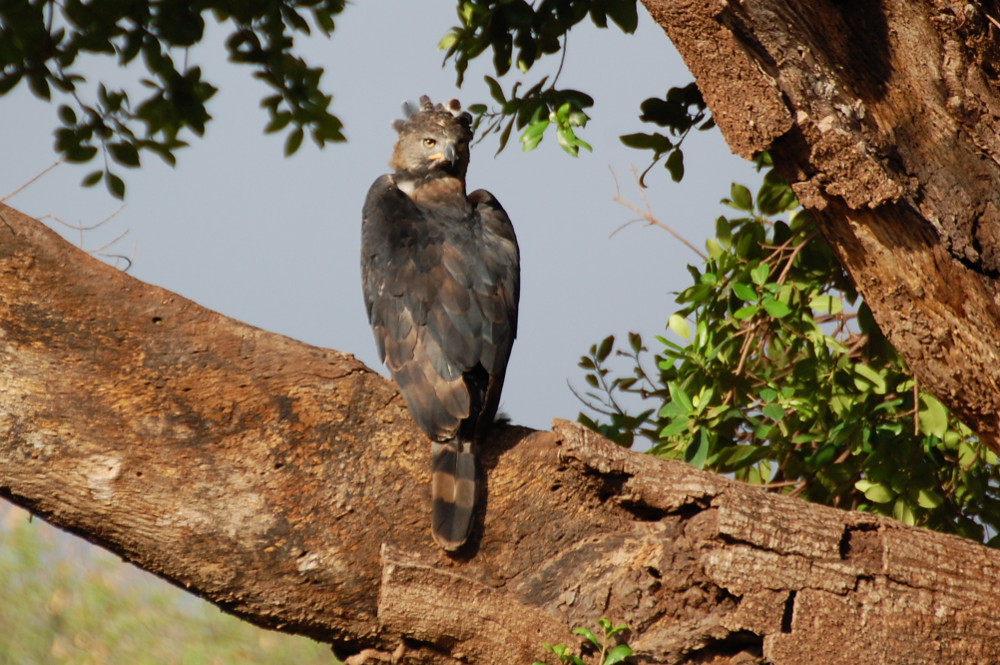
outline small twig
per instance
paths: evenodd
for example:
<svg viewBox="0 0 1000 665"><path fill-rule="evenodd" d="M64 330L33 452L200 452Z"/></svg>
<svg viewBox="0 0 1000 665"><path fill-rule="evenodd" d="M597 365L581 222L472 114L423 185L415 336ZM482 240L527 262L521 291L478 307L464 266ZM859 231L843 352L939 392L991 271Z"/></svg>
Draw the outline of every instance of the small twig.
<svg viewBox="0 0 1000 665"><path fill-rule="evenodd" d="M786 481L780 481L765 483L756 486L765 489L777 489L787 487L793 487L806 484L804 480L790 480Z"/></svg>
<svg viewBox="0 0 1000 665"><path fill-rule="evenodd" d="M801 481L801 484L793 490L787 495L790 498L795 498L805 490L808 485L808 481Z"/></svg>
<svg viewBox="0 0 1000 665"><path fill-rule="evenodd" d="M122 272L128 272L131 268L133 264L133 260L125 255L115 254L106 254L102 253L97 256L105 258L118 260L122 260L126 262L126 266L123 268L121 268Z"/></svg>
<svg viewBox="0 0 1000 665"><path fill-rule="evenodd" d="M740 376L743 370L745 362L749 354L751 344L754 339L754 335L746 335L742 344L740 358L737 366L733 375ZM755 325L753 326L748 326L747 330L758 327Z"/></svg>
<svg viewBox="0 0 1000 665"><path fill-rule="evenodd" d="M790 256L786 259L786 263L784 268L776 281L779 284L783 284L789 273L796 257L809 242L816 236L817 232L815 230L794 247Z"/></svg>
<svg viewBox="0 0 1000 665"><path fill-rule="evenodd" d="M48 219L79 232L79 240L78 247L92 255L112 259L125 261L127 265L123 270L127 272L133 265L133 259L123 254L110 254L103 252L116 244L129 233L131 229L127 229L112 240L97 248L87 250L84 245L84 233L99 228L114 218L125 208L123 204L111 215L92 225L76 224L70 223L55 215L51 214L43 215L40 219Z"/></svg>
<svg viewBox="0 0 1000 665"><path fill-rule="evenodd" d="M59 223L69 228L80 232L93 230L98 228L112 219L120 213L124 209L124 205L122 205L113 213L95 224L88 226L81 224L75 224L67 222L56 215L47 214L42 217L44 219L50 219Z"/></svg>
<svg viewBox="0 0 1000 665"><path fill-rule="evenodd" d="M131 231L127 229L110 241L101 247L90 250L88 251L93 254L104 252L102 251L106 249L118 242Z"/></svg>
<svg viewBox="0 0 1000 665"><path fill-rule="evenodd" d="M608 416L615 415L615 411L610 410L612 407L595 395L593 396L598 399L600 406L595 405L595 404L587 399L578 392L569 380L566 380L567 386L577 400L584 404L588 408L600 414ZM592 395L590 392L588 395Z"/></svg>
<svg viewBox="0 0 1000 665"><path fill-rule="evenodd" d="M568 31L563 33L563 44L560 50L560 61L555 75L548 89L553 90L561 74L565 62L568 39Z"/></svg>
<svg viewBox="0 0 1000 665"><path fill-rule="evenodd" d="M610 169L616 188L616 195L612 200L639 215L641 219L632 220L618 227L611 235L615 235L619 231L633 223L645 220L647 226L654 225L665 230L699 256L703 261L707 261L709 257L701 251L693 244L669 226L658 220L653 214L648 200L644 192L640 188L640 193L645 207L645 211L624 199L621 194L620 185L614 170ZM635 167L632 167L633 176L637 178Z"/></svg>
<svg viewBox="0 0 1000 665"><path fill-rule="evenodd" d="M51 164L18 188L12 192L0 199L0 202L4 202L18 194L31 185L64 161L61 157L60 159Z"/></svg>

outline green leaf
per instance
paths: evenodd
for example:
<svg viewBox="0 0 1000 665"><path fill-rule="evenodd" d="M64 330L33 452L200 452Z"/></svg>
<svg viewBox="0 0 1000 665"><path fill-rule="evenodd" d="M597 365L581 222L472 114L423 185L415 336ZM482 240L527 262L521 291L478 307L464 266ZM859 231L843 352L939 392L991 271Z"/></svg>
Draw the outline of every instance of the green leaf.
<svg viewBox="0 0 1000 665"><path fill-rule="evenodd" d="M511 118L505 128L501 133L499 140L499 147L496 154L498 154L505 148L513 129L515 122L515 118Z"/></svg>
<svg viewBox="0 0 1000 665"><path fill-rule="evenodd" d="M668 321L669 328L676 334L683 339L687 340L691 340L691 328L685 318L676 313L671 315Z"/></svg>
<svg viewBox="0 0 1000 665"><path fill-rule="evenodd" d="M749 305L739 309L733 313L733 317L738 320L743 320L751 318L759 311L759 305Z"/></svg>
<svg viewBox="0 0 1000 665"><path fill-rule="evenodd" d="M580 147L592 152L592 147L587 143L577 137L571 127L567 126L560 126L556 134L557 141L564 151L574 157L578 156Z"/></svg>
<svg viewBox="0 0 1000 665"><path fill-rule="evenodd" d="M758 299L757 291L749 285L744 283L735 283L732 288L737 297L746 302L756 303Z"/></svg>
<svg viewBox="0 0 1000 665"><path fill-rule="evenodd" d="M612 637L621 632L630 628L627 624L618 624L617 626L611 627L611 622L605 619L606 623L601 624L602 629L604 630L605 634L608 638Z"/></svg>
<svg viewBox="0 0 1000 665"><path fill-rule="evenodd" d="M685 450L684 458L686 462L698 468L703 468L707 459L710 446L710 442L706 433L706 430L702 429L698 433L696 438Z"/></svg>
<svg viewBox="0 0 1000 665"><path fill-rule="evenodd" d="M917 493L917 501L919 506L928 509L934 509L940 506L944 501L943 497L935 491L927 489L920 489Z"/></svg>
<svg viewBox="0 0 1000 665"><path fill-rule="evenodd" d="M853 368L855 374L861 377L871 385L875 394L885 394L887 387L884 377L880 373L863 363L856 363ZM861 384L856 380L855 382L860 390L865 390L866 386L862 383Z"/></svg>
<svg viewBox="0 0 1000 665"><path fill-rule="evenodd" d="M83 180L81 184L86 187L90 187L95 185L102 180L104 174L104 170L97 170L88 174Z"/></svg>
<svg viewBox="0 0 1000 665"><path fill-rule="evenodd" d="M916 525L916 518L911 506L903 497L899 497L896 501L893 507L893 517L898 520L908 525Z"/></svg>
<svg viewBox="0 0 1000 665"><path fill-rule="evenodd" d="M719 455L719 462L730 468L737 468L756 461L759 455L766 454L766 447L762 446L750 445L743 444L734 446L723 450Z"/></svg>
<svg viewBox="0 0 1000 665"><path fill-rule="evenodd" d="M62 105L59 107L58 114L60 119L65 125L72 126L77 124L77 117L74 109L67 105Z"/></svg>
<svg viewBox="0 0 1000 665"><path fill-rule="evenodd" d="M615 339L614 335L608 335L601 343L597 350L596 355L597 359L602 362L606 360L613 348Z"/></svg>
<svg viewBox="0 0 1000 665"><path fill-rule="evenodd" d="M613 0L607 4L607 15L620 27L622 31L628 34L634 33L638 24L638 18L637 3L633 0Z"/></svg>
<svg viewBox="0 0 1000 665"><path fill-rule="evenodd" d="M289 133L284 146L284 153L286 157L293 155L300 147L304 136L304 131L302 127L297 127Z"/></svg>
<svg viewBox="0 0 1000 665"><path fill-rule="evenodd" d="M675 382L668 382L668 389L671 399L671 401L680 406L686 414L690 414L694 408L690 398L685 390L680 385Z"/></svg>
<svg viewBox="0 0 1000 665"><path fill-rule="evenodd" d="M285 111L273 113L270 122L265 126L264 133L273 133L283 129L292 121L292 113Z"/></svg>
<svg viewBox="0 0 1000 665"><path fill-rule="evenodd" d="M626 644L622 644L614 647L607 652L603 665L614 665L621 662L626 658L633 654L633 650Z"/></svg>
<svg viewBox="0 0 1000 665"><path fill-rule="evenodd" d="M501 104L505 104L507 100L501 86L497 80L487 75L484 79L488 86L492 97Z"/></svg>
<svg viewBox="0 0 1000 665"><path fill-rule="evenodd" d="M715 238L708 238L705 243L708 254L713 259L718 260L725 252L724 248L720 244Z"/></svg>
<svg viewBox="0 0 1000 665"><path fill-rule="evenodd" d="M76 145L66 150L65 153L67 161L77 163L87 162L97 155L98 151L97 147L92 145Z"/></svg>
<svg viewBox="0 0 1000 665"><path fill-rule="evenodd" d="M723 216L719 216L716 220L716 237L721 245L727 248L730 248L732 243L732 225L728 219Z"/></svg>
<svg viewBox="0 0 1000 665"><path fill-rule="evenodd" d="M671 177L674 182L679 182L683 179L685 170L683 152L678 148L674 148L667 157L665 165L666 169L670 172Z"/></svg>
<svg viewBox="0 0 1000 665"><path fill-rule="evenodd" d="M839 451L838 445L828 444L822 447L813 454L809 459L809 463L815 467L824 467L835 459Z"/></svg>
<svg viewBox="0 0 1000 665"><path fill-rule="evenodd" d="M923 434L943 438L948 429L949 421L949 416L947 408L938 400L931 395L925 393L920 395L920 399L926 408L920 410L918 414L919 429Z"/></svg>
<svg viewBox="0 0 1000 665"><path fill-rule="evenodd" d="M524 151L530 151L536 148L543 138L544 134L550 123L548 119L543 119L536 122L529 124L527 128L521 135L520 140Z"/></svg>
<svg viewBox="0 0 1000 665"><path fill-rule="evenodd" d="M775 421L781 421L785 414L784 408L777 404L767 404L762 409L762 413L767 417Z"/></svg>
<svg viewBox="0 0 1000 665"><path fill-rule="evenodd" d="M108 144L108 149L113 159L119 163L129 167L138 167L140 164L139 154L135 146L130 143L121 142Z"/></svg>
<svg viewBox="0 0 1000 665"><path fill-rule="evenodd" d="M690 421L685 418L678 418L659 431L658 436L661 439L668 439L675 436L687 433L690 428Z"/></svg>
<svg viewBox="0 0 1000 665"><path fill-rule="evenodd" d="M875 503L882 504L888 503L896 497L896 493L881 483L876 483L866 480L860 480L855 483L855 487L864 494L866 498Z"/></svg>
<svg viewBox="0 0 1000 665"><path fill-rule="evenodd" d="M727 204L736 209L751 212L753 211L753 199L750 190L743 185L736 183L731 184L730 200L724 200Z"/></svg>
<svg viewBox="0 0 1000 665"><path fill-rule="evenodd" d="M600 642L598 639L590 629L583 627L577 627L572 630L572 633L583 636L597 647L600 648Z"/></svg>
<svg viewBox="0 0 1000 665"><path fill-rule="evenodd" d="M771 267L768 263L764 262L759 264L750 271L752 281L759 286L765 284L770 273Z"/></svg>
<svg viewBox="0 0 1000 665"><path fill-rule="evenodd" d="M111 195L120 200L124 199L126 188L124 181L119 177L109 171L106 171L105 176L105 183L107 189Z"/></svg>
<svg viewBox="0 0 1000 665"><path fill-rule="evenodd" d="M763 300L762 304L765 310L773 317L779 319L788 316L792 311L789 306L782 302L766 296Z"/></svg>
<svg viewBox="0 0 1000 665"><path fill-rule="evenodd" d="M628 335L629 343L630 347L635 353L639 353L640 351L644 350L642 338L640 334L633 332L629 332Z"/></svg>
<svg viewBox="0 0 1000 665"><path fill-rule="evenodd" d="M441 39L438 44L438 50L450 50L456 44L458 40L458 36L453 32L449 32L443 37Z"/></svg>
<svg viewBox="0 0 1000 665"><path fill-rule="evenodd" d="M658 154L664 153L674 146L667 136L657 133L650 134L644 133L634 133L625 135L619 137L620 141L625 145L632 148L641 149L649 149L653 150Z"/></svg>
<svg viewBox="0 0 1000 665"><path fill-rule="evenodd" d="M827 313L834 315L841 314L843 307L842 299L830 294L817 295L812 297L809 303L809 307L815 311Z"/></svg>

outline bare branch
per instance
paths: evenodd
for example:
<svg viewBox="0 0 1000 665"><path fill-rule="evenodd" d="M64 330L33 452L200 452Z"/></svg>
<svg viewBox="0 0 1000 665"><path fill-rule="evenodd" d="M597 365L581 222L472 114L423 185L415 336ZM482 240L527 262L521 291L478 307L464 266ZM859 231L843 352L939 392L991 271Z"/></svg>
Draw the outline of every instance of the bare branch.
<svg viewBox="0 0 1000 665"><path fill-rule="evenodd" d="M647 226L657 226L665 230L690 249L703 260L707 261L708 257L689 241L669 226L656 218L652 212L649 202L642 188L639 189L644 208L640 208L622 197L618 179L613 169L610 171L615 183L616 195L613 200L639 215L640 219L633 220L619 227L610 235L613 235L630 224L641 221L645 221ZM633 176L638 180L635 167L632 168Z"/></svg>

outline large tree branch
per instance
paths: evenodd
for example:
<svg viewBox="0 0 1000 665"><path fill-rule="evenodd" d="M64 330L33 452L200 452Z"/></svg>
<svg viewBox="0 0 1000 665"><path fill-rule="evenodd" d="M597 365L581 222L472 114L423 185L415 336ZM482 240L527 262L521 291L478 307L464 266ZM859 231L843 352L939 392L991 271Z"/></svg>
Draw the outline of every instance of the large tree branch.
<svg viewBox="0 0 1000 665"><path fill-rule="evenodd" d="M428 532L429 447L390 384L346 354L320 349L234 321L156 287L141 283L79 252L33 219L0 205L0 493L59 526L71 530L254 623L327 641L359 662L395 656L405 663L480 663L524 665L541 656L540 643L570 640L569 629L604 616L630 623L639 663L687 662L738 663L969 663L1000 659L1000 619L986 609L1000 605L1000 589L985 582L1000 574L1000 553L958 538L915 529L869 515L844 512L782 498L689 467L628 452L573 424L558 421L553 433L502 427L484 447L487 505L473 536L473 550L453 560L433 545Z"/></svg>
<svg viewBox="0 0 1000 665"><path fill-rule="evenodd" d="M1000 311L997 278L1000 273L1000 84L1000 5L993 1L955 4L944 0L802 1L796 0L643 0L683 54L732 150L746 157L768 149L806 207L811 209L890 340L902 353L924 386L940 397L995 450L1000 451Z"/></svg>

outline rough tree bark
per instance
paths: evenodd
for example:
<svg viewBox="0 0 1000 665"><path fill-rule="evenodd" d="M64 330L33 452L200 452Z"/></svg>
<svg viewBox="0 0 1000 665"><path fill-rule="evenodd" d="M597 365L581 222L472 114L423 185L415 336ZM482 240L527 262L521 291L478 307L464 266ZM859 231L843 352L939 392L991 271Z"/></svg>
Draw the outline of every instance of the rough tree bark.
<svg viewBox="0 0 1000 665"><path fill-rule="evenodd" d="M485 450L487 505L471 551L453 560L433 545L428 532L428 447L392 386L346 354L319 349L236 322L159 288L145 285L73 248L42 224L0 205L0 491L3 496L254 623L331 642L350 662L526 664L541 656L540 643L571 640L568 630L606 616L631 624L637 663L927 663L994 663L1000 655L1000 589L984 581L1000 575L1000 553L957 538L911 528L869 515L848 513L768 494L688 467L625 451L568 422L557 422L552 433L504 427Z"/></svg>
<svg viewBox="0 0 1000 665"><path fill-rule="evenodd" d="M944 0L642 0L684 56L732 150L746 157L768 149L806 207L811 209L890 340L901 351L923 386L938 396L995 450L1000 451L1000 291L1000 35L1000 5L994 0L955 2Z"/></svg>
<svg viewBox="0 0 1000 665"><path fill-rule="evenodd" d="M778 497L677 464L628 453L565 421L547 433L507 427L495 433L485 452L487 506L466 556L450 559L432 545L428 532L428 447L390 384L346 354L319 349L233 321L93 261L23 214L0 206L0 494L255 623L328 641L354 662L526 664L541 656L539 643L571 640L569 629L604 616L631 624L637 663L935 663L1000 663L999 553L956 538ZM923 381L996 447L998 438L997 292L1000 193L995 3L951 5L941 1L643 0L686 57L728 141L742 155L770 149L843 258L881 323Z"/></svg>

